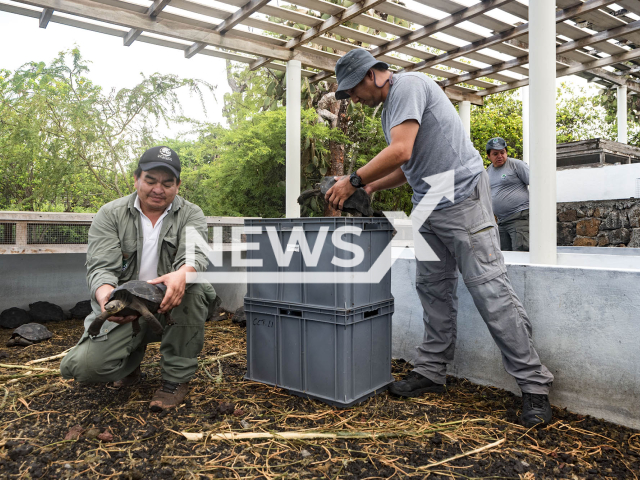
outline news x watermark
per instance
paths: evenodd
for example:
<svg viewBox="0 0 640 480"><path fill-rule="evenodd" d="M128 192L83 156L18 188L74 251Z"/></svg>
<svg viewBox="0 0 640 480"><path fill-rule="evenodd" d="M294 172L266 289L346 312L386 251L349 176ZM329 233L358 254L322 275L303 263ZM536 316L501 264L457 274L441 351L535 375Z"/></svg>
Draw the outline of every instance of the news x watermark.
<svg viewBox="0 0 640 480"><path fill-rule="evenodd" d="M275 226L232 226L232 243L223 243L222 227L213 227L213 241L209 244L194 227L187 227L186 244L186 256L188 264L196 265L198 255L206 255L213 268L206 272L187 274L187 281L191 283L311 283L379 283L390 270L394 261L402 254L389 242L367 271L359 268L366 256L362 246L347 240L356 236L361 236L363 231L360 227L349 225L338 227L329 236L329 226L320 226L313 245L309 244L303 226L293 226L284 243L282 232L278 232ZM438 257L419 232L420 228L443 198L454 202L454 170L423 178L430 188L408 218L404 212L383 212L396 231L395 240L413 241L415 258L421 261L439 261ZM349 253L346 259L333 254L330 271L287 271L295 255L300 255L307 269L317 267L327 241L332 243L331 251L341 250ZM267 241L240 243L242 234L250 236L265 235L268 241L267 251L246 255L253 258L242 258L242 250L255 251L265 247ZM231 271L223 271L224 251L231 251ZM277 267L271 271L265 271L262 258L274 259Z"/></svg>

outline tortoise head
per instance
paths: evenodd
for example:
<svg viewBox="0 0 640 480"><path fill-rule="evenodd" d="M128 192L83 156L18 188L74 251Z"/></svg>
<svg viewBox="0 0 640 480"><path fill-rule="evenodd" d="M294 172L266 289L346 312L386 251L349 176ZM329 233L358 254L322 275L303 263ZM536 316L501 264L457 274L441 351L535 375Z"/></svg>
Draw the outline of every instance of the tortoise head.
<svg viewBox="0 0 640 480"><path fill-rule="evenodd" d="M124 301L118 299L114 299L105 304L105 311L108 312L112 315L116 314L122 310L126 307L126 305Z"/></svg>

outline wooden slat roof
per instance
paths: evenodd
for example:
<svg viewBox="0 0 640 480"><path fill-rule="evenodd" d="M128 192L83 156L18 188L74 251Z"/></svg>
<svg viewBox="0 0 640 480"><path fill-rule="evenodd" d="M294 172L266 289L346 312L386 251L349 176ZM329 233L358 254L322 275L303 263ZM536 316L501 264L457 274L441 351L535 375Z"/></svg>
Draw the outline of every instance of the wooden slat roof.
<svg viewBox="0 0 640 480"><path fill-rule="evenodd" d="M453 101L466 100L481 104L484 96L528 84L528 8L526 0L407 0L404 4L394 0L365 0L344 6L321 0L156 0L0 0L0 11L37 18L42 29L52 22L123 38L124 46L140 41L184 51L186 56L207 55L245 63L254 68L285 69L286 60L295 59L302 61L303 75L313 82L325 79L332 81L336 61L347 51L361 46L398 71L421 71L435 78ZM557 0L557 74L581 76L607 86L626 84L631 92L640 92L640 0Z"/></svg>

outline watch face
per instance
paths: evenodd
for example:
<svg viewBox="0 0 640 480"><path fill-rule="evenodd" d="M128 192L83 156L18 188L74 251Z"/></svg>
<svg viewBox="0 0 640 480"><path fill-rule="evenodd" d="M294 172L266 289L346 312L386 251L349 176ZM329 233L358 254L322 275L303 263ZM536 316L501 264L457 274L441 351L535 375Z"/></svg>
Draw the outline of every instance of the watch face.
<svg viewBox="0 0 640 480"><path fill-rule="evenodd" d="M354 175L350 177L350 182L352 185L353 186L357 188L359 187L361 182L359 177L358 177L355 175Z"/></svg>

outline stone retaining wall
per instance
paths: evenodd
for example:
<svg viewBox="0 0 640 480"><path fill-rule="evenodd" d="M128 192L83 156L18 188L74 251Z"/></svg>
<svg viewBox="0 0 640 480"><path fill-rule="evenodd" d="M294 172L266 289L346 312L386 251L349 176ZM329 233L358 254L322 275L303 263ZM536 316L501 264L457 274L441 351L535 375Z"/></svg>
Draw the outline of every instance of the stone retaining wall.
<svg viewBox="0 0 640 480"><path fill-rule="evenodd" d="M559 246L618 247L640 247L640 201L633 198L626 200L611 200L558 203L557 230Z"/></svg>

